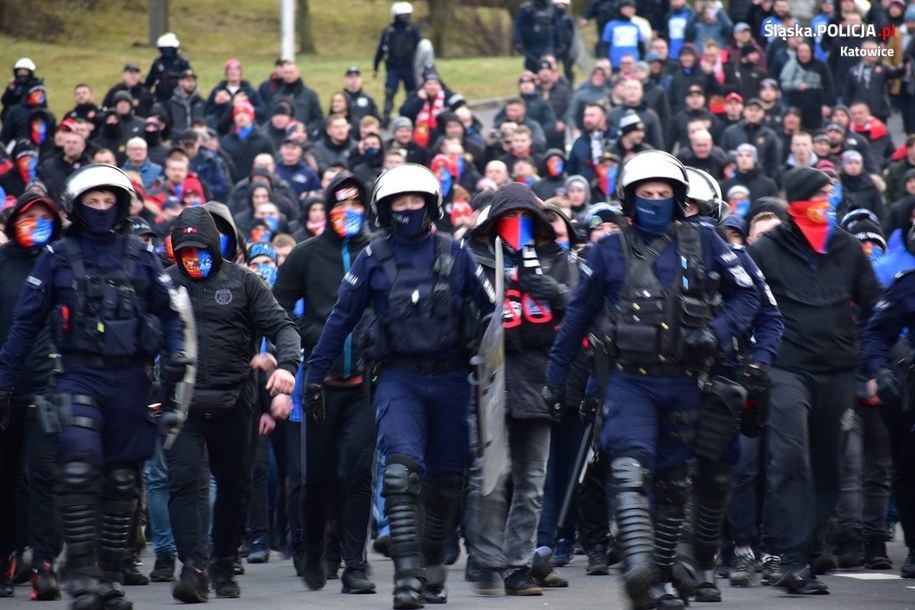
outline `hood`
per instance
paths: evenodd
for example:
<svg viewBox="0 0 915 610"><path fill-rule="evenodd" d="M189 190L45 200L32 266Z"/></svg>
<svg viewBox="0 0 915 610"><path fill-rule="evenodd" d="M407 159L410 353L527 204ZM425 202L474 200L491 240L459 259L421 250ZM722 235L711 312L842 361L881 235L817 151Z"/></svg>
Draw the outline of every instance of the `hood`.
<svg viewBox="0 0 915 610"><path fill-rule="evenodd" d="M337 173L325 190L324 204L326 217L329 221L331 210L336 203L335 194L341 187L348 186L355 187L359 192L359 198L367 212L369 208L368 194L364 183L357 177L348 171L344 170Z"/></svg>
<svg viewBox="0 0 915 610"><path fill-rule="evenodd" d="M203 206L213 217L219 232L228 236L230 241L229 252L235 252L237 257L240 245L245 243L245 239L238 229L230 210L225 204L217 201L210 201Z"/></svg>
<svg viewBox="0 0 915 610"><path fill-rule="evenodd" d="M564 163L568 160L565 154L562 150L555 148L551 148L545 152L539 169L541 177L559 179L564 179L566 175L565 168L561 174L555 177L551 176L547 169L547 163L552 157L560 157Z"/></svg>
<svg viewBox="0 0 915 610"><path fill-rule="evenodd" d="M14 225L19 215L26 211L27 207L32 205L37 202L43 203L53 210L55 214L53 231L50 240L46 243L50 243L58 239L61 235L63 225L59 213L59 209L52 199L30 192L26 192L18 198L7 218L4 231L10 241L15 242L14 231Z"/></svg>
<svg viewBox="0 0 915 610"><path fill-rule="evenodd" d="M171 228L172 246L176 256L181 248L187 246L205 247L212 254L213 264L210 278L218 272L223 260L220 246L220 236L213 216L204 206L193 206L185 209L175 220ZM177 265L182 273L186 273L182 265Z"/></svg>
<svg viewBox="0 0 915 610"><path fill-rule="evenodd" d="M531 213L534 220L534 234L538 245L544 242L551 242L555 240L555 233L541 203L529 187L520 183L510 183L499 189L492 197L488 216L483 222L473 229L473 236L491 243L494 238L495 220L504 213L513 210L523 210Z"/></svg>

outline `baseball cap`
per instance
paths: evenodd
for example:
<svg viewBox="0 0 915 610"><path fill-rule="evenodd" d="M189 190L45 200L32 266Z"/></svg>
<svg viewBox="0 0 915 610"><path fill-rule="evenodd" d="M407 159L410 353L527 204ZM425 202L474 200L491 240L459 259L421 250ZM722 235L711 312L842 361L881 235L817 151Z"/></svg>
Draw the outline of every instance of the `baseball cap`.
<svg viewBox="0 0 915 610"><path fill-rule="evenodd" d="M644 56L644 61L648 62L657 61L662 61L660 55L654 51L650 51Z"/></svg>
<svg viewBox="0 0 915 610"><path fill-rule="evenodd" d="M347 69L345 73L345 76L356 75L360 75L361 73L358 67L354 65L350 65Z"/></svg>
<svg viewBox="0 0 915 610"><path fill-rule="evenodd" d="M760 84L760 88L771 88L778 89L778 83L775 79L767 78L762 80Z"/></svg>
<svg viewBox="0 0 915 610"><path fill-rule="evenodd" d="M750 29L750 27L747 23L743 22L740 22L735 25L733 30L735 33L745 31Z"/></svg>
<svg viewBox="0 0 915 610"><path fill-rule="evenodd" d="M141 71L139 65L135 63L128 63L124 65L123 71L137 72L138 73Z"/></svg>
<svg viewBox="0 0 915 610"><path fill-rule="evenodd" d="M755 106L756 106L762 109L764 108L763 104L761 100L761 99L754 97L747 101L745 105L746 107Z"/></svg>
<svg viewBox="0 0 915 610"><path fill-rule="evenodd" d="M394 119L391 124L391 129L395 132L402 128L407 128L411 130L413 129L413 124L411 120L407 117L402 117L402 116Z"/></svg>
<svg viewBox="0 0 915 610"><path fill-rule="evenodd" d="M826 131L839 131L844 133L845 129L840 125L837 123L829 123L826 127Z"/></svg>
<svg viewBox="0 0 915 610"><path fill-rule="evenodd" d="M692 85L688 88L686 96L687 95L688 96L692 94L697 93L703 95L704 95L704 93L703 88L699 85Z"/></svg>
<svg viewBox="0 0 915 610"><path fill-rule="evenodd" d="M739 93L733 92L725 96L725 102L734 101L741 103L745 102L743 98Z"/></svg>
<svg viewBox="0 0 915 610"><path fill-rule="evenodd" d="M188 78L192 78L196 79L198 77L197 76L193 69L187 69L183 71L182 71L179 77L179 79Z"/></svg>

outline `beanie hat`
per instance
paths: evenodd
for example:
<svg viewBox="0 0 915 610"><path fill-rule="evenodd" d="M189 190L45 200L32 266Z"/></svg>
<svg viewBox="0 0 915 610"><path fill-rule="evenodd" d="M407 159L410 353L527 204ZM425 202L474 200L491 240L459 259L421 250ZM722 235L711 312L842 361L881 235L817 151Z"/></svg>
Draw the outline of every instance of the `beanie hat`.
<svg viewBox="0 0 915 610"><path fill-rule="evenodd" d="M452 203L451 222L453 226L457 226L459 217L472 215L474 210L469 202L462 200L456 200Z"/></svg>
<svg viewBox="0 0 915 610"><path fill-rule="evenodd" d="M725 197L729 200L741 193L746 196L749 196L750 192L748 188L744 185L740 184L737 184L728 189Z"/></svg>
<svg viewBox="0 0 915 610"><path fill-rule="evenodd" d="M827 159L824 159L819 161L815 164L815 168L820 170L827 174L827 176L833 177L837 177L838 175L837 171L833 162Z"/></svg>
<svg viewBox="0 0 915 610"><path fill-rule="evenodd" d="M253 120L255 117L255 111L253 106L248 100L243 100L238 103L234 106L233 113L233 118L241 114L246 114Z"/></svg>
<svg viewBox="0 0 915 610"><path fill-rule="evenodd" d="M248 247L246 260L249 263L258 256L268 256L275 264L277 261L277 256L274 247L268 242L255 242Z"/></svg>
<svg viewBox="0 0 915 610"><path fill-rule="evenodd" d="M605 203L597 203L589 211L586 220L587 228L589 233L597 228L602 224L607 222L616 224L622 226L628 224L623 213L621 208L617 205L613 205Z"/></svg>
<svg viewBox="0 0 915 610"><path fill-rule="evenodd" d="M587 179L580 175L573 175L566 180L564 186L567 192L574 186L584 190L586 194L585 203L590 203L590 186Z"/></svg>
<svg viewBox="0 0 915 610"><path fill-rule="evenodd" d="M628 108L620 119L619 126L622 136L640 129L644 129L644 126L640 117L634 110Z"/></svg>
<svg viewBox="0 0 915 610"><path fill-rule="evenodd" d="M884 251L888 247L878 218L871 211L864 209L855 209L845 215L840 224L841 227L853 235L861 242L869 241L878 244Z"/></svg>
<svg viewBox="0 0 915 610"><path fill-rule="evenodd" d="M862 163L863 159L862 155L858 152L854 150L846 150L842 155L842 160L843 164L852 163Z"/></svg>
<svg viewBox="0 0 915 610"><path fill-rule="evenodd" d="M231 67L232 68L242 69L242 65L239 59L235 58L230 58L225 62L224 67L224 71L228 71Z"/></svg>
<svg viewBox="0 0 915 610"><path fill-rule="evenodd" d="M281 100L274 105L271 111L271 116L283 115L288 116L293 116L293 110L290 104L286 100Z"/></svg>
<svg viewBox="0 0 915 610"><path fill-rule="evenodd" d="M757 148L753 145L748 143L744 143L739 145L736 149L736 153L748 153L753 158L754 162L758 161L758 153Z"/></svg>
<svg viewBox="0 0 915 610"><path fill-rule="evenodd" d="M399 116L392 121L391 126L392 132L396 132L398 130L402 128L409 128L412 132L413 126L412 120L407 117Z"/></svg>
<svg viewBox="0 0 915 610"><path fill-rule="evenodd" d="M831 182L827 174L820 170L808 167L802 167L796 168L787 173L784 179L784 185L785 195L789 205L794 202L801 201L808 201L812 197L822 188Z"/></svg>

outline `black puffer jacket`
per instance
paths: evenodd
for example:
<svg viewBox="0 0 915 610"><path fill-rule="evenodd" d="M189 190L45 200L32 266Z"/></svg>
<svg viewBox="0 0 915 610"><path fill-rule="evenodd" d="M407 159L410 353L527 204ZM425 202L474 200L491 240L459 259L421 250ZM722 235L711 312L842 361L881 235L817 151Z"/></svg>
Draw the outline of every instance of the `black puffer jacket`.
<svg viewBox="0 0 915 610"><path fill-rule="evenodd" d="M198 363L196 389L233 390L246 383L253 383L249 362L259 351L261 340L264 336L276 346L278 367L295 375L300 361L300 344L295 325L276 301L266 283L252 271L221 258L219 233L210 212L202 207L192 207L183 211L172 227L172 243L177 257L184 244L201 240L213 256L212 268L205 279L191 279L180 262L167 270L173 281L188 290L194 311L198 344Z"/></svg>
<svg viewBox="0 0 915 610"><path fill-rule="evenodd" d="M319 235L298 244L290 253L284 265L280 267L274 293L281 306L291 315L299 298L305 301L305 313L297 322L305 352L310 353L317 344L327 320L336 302L340 284L349 266L370 242L364 230L354 237L344 240L336 233L328 220L327 228ZM324 205L327 219L334 204L333 193L349 182L360 191L360 199L364 202L368 200L365 185L349 172L341 171L334 178L326 190ZM331 376L342 377L356 374L356 366L361 356L361 351L354 341L334 363L330 371Z"/></svg>

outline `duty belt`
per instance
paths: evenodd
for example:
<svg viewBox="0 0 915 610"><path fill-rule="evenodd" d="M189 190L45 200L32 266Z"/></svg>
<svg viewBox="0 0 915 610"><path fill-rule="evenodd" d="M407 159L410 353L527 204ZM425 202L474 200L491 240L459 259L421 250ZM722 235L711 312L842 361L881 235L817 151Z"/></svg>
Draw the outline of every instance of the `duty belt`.
<svg viewBox="0 0 915 610"><path fill-rule="evenodd" d="M398 357L384 362L383 366L416 372L422 374L435 374L470 368L466 358L457 358L445 360L424 360L417 358Z"/></svg>
<svg viewBox="0 0 915 610"><path fill-rule="evenodd" d="M693 366L669 364L635 365L617 364L615 368L619 371L636 375L659 377L697 377L701 371Z"/></svg>
<svg viewBox="0 0 915 610"><path fill-rule="evenodd" d="M130 356L109 356L78 354L62 354L62 364L65 370L75 366L94 368L122 368L139 364L144 364L146 360L145 356L139 354Z"/></svg>

